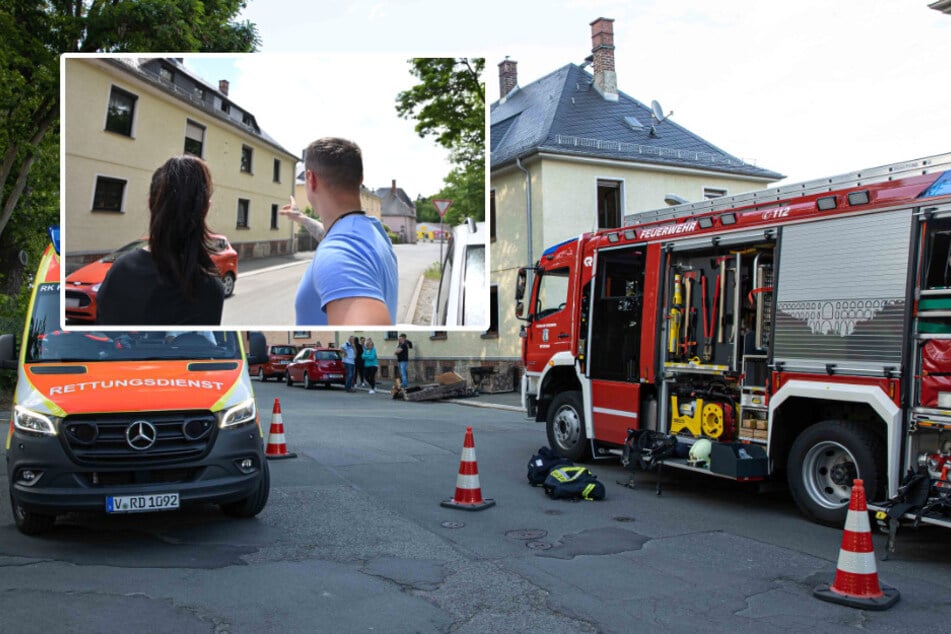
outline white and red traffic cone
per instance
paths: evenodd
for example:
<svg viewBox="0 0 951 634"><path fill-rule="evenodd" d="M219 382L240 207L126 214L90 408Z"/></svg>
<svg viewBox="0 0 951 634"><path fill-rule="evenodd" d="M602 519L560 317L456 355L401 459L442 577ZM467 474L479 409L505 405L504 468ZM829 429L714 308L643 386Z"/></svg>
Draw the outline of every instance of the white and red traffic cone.
<svg viewBox="0 0 951 634"><path fill-rule="evenodd" d="M295 458L296 454L287 452L286 442L279 399L275 397L272 417L265 454L268 459L276 459Z"/></svg>
<svg viewBox="0 0 951 634"><path fill-rule="evenodd" d="M452 499L442 501L440 506L472 511L482 510L495 504L495 499L483 499L479 482L478 469L475 451L472 427L467 427L454 496Z"/></svg>
<svg viewBox="0 0 951 634"><path fill-rule="evenodd" d="M899 601L900 595L899 590L879 584L863 481L857 478L853 483L849 507L834 581L831 586L823 585L814 588L814 596L822 600L862 609L873 610L886 610Z"/></svg>

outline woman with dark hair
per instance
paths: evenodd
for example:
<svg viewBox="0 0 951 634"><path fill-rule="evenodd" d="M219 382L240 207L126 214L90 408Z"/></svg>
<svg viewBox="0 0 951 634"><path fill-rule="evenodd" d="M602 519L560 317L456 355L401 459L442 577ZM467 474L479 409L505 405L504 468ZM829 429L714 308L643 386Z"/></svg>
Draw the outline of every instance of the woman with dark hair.
<svg viewBox="0 0 951 634"><path fill-rule="evenodd" d="M150 217L148 246L124 255L112 265L97 294L97 323L107 325L220 325L224 296L224 288L209 252L210 233L206 223L212 191L212 180L207 165L199 158L186 155L170 159L153 173L149 196Z"/></svg>

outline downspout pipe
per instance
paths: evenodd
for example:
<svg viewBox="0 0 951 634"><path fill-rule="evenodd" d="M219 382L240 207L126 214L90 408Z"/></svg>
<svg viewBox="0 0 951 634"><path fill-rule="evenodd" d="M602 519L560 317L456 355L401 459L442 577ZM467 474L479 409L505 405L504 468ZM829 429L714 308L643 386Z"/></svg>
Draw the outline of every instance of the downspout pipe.
<svg viewBox="0 0 951 634"><path fill-rule="evenodd" d="M533 242L532 217L532 197L530 173L521 163L520 157L516 156L516 165L518 169L524 173L525 177L526 205L526 220L527 236L528 258L527 266L531 269L535 266L533 255L533 250L532 246Z"/></svg>

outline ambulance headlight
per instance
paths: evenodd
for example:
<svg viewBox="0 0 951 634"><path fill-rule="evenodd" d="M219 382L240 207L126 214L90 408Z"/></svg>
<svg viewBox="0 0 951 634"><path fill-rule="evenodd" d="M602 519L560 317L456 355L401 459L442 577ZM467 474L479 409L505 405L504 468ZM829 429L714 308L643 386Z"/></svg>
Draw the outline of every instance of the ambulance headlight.
<svg viewBox="0 0 951 634"><path fill-rule="evenodd" d="M17 405L14 409L14 425L16 429L27 433L45 435L56 435L59 418L42 414Z"/></svg>
<svg viewBox="0 0 951 634"><path fill-rule="evenodd" d="M256 418L256 408L254 398L250 398L245 401L229 409L221 416L220 428L231 428L255 422Z"/></svg>

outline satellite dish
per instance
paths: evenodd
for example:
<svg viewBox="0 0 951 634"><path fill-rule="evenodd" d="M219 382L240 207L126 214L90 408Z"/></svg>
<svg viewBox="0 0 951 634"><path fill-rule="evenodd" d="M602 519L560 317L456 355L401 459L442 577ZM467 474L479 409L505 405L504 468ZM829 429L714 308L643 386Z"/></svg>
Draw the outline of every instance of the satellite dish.
<svg viewBox="0 0 951 634"><path fill-rule="evenodd" d="M674 113L672 111L666 115L663 114L663 110L660 104L657 100L652 100L651 105L652 115L657 123L661 123Z"/></svg>
<svg viewBox="0 0 951 634"><path fill-rule="evenodd" d="M667 118L673 114L672 111L666 115L663 114L663 109L657 100L652 100L651 104L652 118L652 123L649 135L652 137L656 137L656 126L664 122Z"/></svg>

